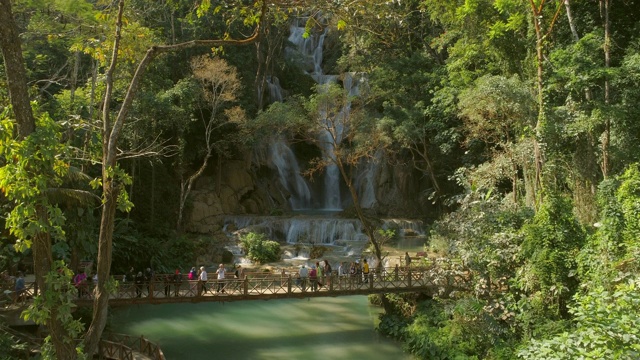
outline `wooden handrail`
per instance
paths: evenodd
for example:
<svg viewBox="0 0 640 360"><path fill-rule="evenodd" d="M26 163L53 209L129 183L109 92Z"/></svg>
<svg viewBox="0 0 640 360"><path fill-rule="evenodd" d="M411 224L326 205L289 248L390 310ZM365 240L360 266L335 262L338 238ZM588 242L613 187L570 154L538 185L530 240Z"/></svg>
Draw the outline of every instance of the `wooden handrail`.
<svg viewBox="0 0 640 360"><path fill-rule="evenodd" d="M150 341L143 336L137 337L132 337L125 334L111 333L103 334L103 338L100 343L100 357L123 359L134 359L134 350L154 360L165 360L164 354L158 345ZM116 357L109 357L114 355Z"/></svg>
<svg viewBox="0 0 640 360"><path fill-rule="evenodd" d="M156 275L153 280L140 283L131 281L119 282L116 288L110 295L110 305L117 305L152 303L165 303L250 300L258 299L294 298L367 294L391 292L426 292L434 294L445 295L454 290L462 289L467 276L461 271L443 269L434 266L426 267L411 266L406 268L372 268L367 278L363 274L338 276L335 271L317 280L318 289L314 290L313 279L299 279L297 273L246 273L243 279L227 278L220 281L212 277L205 282L184 279L179 281L172 280L171 274ZM75 302L79 305L93 305L91 284L87 293Z"/></svg>

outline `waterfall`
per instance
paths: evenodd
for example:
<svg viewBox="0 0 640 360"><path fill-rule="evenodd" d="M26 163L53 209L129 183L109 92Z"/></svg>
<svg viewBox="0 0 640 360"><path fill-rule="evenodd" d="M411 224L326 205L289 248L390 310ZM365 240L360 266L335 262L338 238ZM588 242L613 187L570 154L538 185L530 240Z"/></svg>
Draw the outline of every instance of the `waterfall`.
<svg viewBox="0 0 640 360"><path fill-rule="evenodd" d="M327 34L328 27L319 35L312 35L305 38L304 36L305 28L295 24L290 27L290 35L288 39L294 45L297 52L294 54L301 57L302 66L307 72L318 84L322 85L338 81L336 75L325 75L322 70L323 50L324 41ZM323 151L324 156L330 159L330 163L324 170L324 195L323 208L326 210L334 210L338 211L342 209L341 188L341 175L333 157L333 140L328 132L325 131L320 137L320 145ZM320 114L322 118L326 119L326 114ZM339 142L340 138L335 140Z"/></svg>
<svg viewBox="0 0 640 360"><path fill-rule="evenodd" d="M378 151L373 160L363 159L356 170L356 175L354 181L359 198L361 208L373 208L377 202L375 191L375 180L378 169L377 165L382 157L382 151ZM343 86L347 90L350 97L359 96L361 89L361 85L364 84L366 79L364 75L350 72L344 74ZM346 111L350 111L349 107Z"/></svg>
<svg viewBox="0 0 640 360"><path fill-rule="evenodd" d="M424 225L422 221L418 220L396 219L385 219L382 227L383 229L396 228L400 231L398 235L403 236L420 236L424 235Z"/></svg>
<svg viewBox="0 0 640 360"><path fill-rule="evenodd" d="M311 208L311 192L306 180L300 175L300 171L295 155L284 140L278 140L269 146L269 156L270 164L277 169L282 185L290 193L289 202L294 210L303 210ZM322 69L323 51L324 41L327 35L328 27L320 33L304 37L305 28L294 23L290 28L289 42L295 47L286 49L288 56L298 62L302 67L318 84L322 85L337 82L338 77L334 75L325 75ZM342 177L334 159L329 159L329 165L324 169L322 182L323 186L323 200L312 202L321 206L323 210L338 211L343 209L342 190ZM358 167L355 181L361 205L366 208L372 208L376 203L374 178L377 170L375 164L365 162ZM350 96L358 96L360 92L360 84L366 79L361 74L345 73L343 81L343 86ZM276 77L269 77L267 81L270 96L272 101L283 101L282 89ZM325 132L319 140L322 150L326 157L334 156L333 140L329 132ZM347 104L338 116L349 116L350 104ZM338 129L338 137L335 141L340 143L343 129Z"/></svg>
<svg viewBox="0 0 640 360"><path fill-rule="evenodd" d="M361 207L369 209L374 207L377 202L375 194L375 179L377 172L377 162L370 161L365 163L361 163L355 179L355 183Z"/></svg>
<svg viewBox="0 0 640 360"><path fill-rule="evenodd" d="M274 76L273 77L269 76L271 77L267 77L266 81L269 91L270 96L270 100L272 103L275 102L282 102L284 97L283 96L281 87L278 78Z"/></svg>
<svg viewBox="0 0 640 360"><path fill-rule="evenodd" d="M243 231L253 231L263 233L273 240L277 240L291 244L302 244L333 245L337 242L365 242L369 239L362 231L362 226L360 221L356 219L347 219L327 216L321 217L315 217L301 216L293 218L289 218L254 216L234 216L225 219L225 231L229 232L229 225L233 224L235 229L243 229Z"/></svg>
<svg viewBox="0 0 640 360"><path fill-rule="evenodd" d="M270 153L270 163L275 166L279 174L280 181L286 190L290 193L289 202L293 210L301 210L310 208L311 200L311 192L305 180L301 175L297 160L293 152L290 148L284 141L280 139L272 142L269 147Z"/></svg>

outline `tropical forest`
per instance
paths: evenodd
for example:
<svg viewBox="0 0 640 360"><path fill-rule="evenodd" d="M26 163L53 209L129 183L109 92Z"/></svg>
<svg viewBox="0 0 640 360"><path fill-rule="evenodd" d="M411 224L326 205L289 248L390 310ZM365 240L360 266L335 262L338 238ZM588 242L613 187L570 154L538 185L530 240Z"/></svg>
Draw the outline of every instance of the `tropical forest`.
<svg viewBox="0 0 640 360"><path fill-rule="evenodd" d="M318 293L334 300L352 298L330 295L343 273L343 263L366 264L358 283L394 277L405 271L429 278L432 290L369 292L364 306L377 306L374 336L393 342L408 359L640 359L640 1L633 0L0 0L0 263L3 311L18 309L19 320L36 324L41 341L31 352L0 311L0 359L96 359L107 333L113 330L113 293L144 272L186 275L192 267L208 271L210 280L232 278L234 269L278 274L290 288L322 262L328 279ZM300 359L299 354L272 356L242 353L244 345L235 345L237 359ZM82 270L94 281L85 301L73 281ZM37 291L21 299L25 281ZM206 271L197 293L207 288ZM152 305L159 317L166 305ZM410 248L401 247L408 238L415 242ZM191 290L176 287L175 296ZM322 358L352 359L336 354ZM179 304L197 310L199 304Z"/></svg>

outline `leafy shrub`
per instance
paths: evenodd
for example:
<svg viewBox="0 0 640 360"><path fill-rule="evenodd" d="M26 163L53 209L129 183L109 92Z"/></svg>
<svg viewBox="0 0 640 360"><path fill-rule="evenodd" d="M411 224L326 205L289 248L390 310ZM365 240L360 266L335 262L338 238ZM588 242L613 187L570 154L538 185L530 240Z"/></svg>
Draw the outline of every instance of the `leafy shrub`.
<svg viewBox="0 0 640 360"><path fill-rule="evenodd" d="M185 236L173 236L169 234L161 235L149 234L140 230L136 223L129 219L119 219L115 221L113 255L113 273L124 274L131 266L135 269L143 269L151 266L157 273L168 273L177 268L183 268L186 264L190 265L195 257L198 242Z"/></svg>
<svg viewBox="0 0 640 360"><path fill-rule="evenodd" d="M640 277L637 276L627 282L619 285L611 292L600 285L584 295L576 295L576 305L571 307L570 311L577 323L573 331L566 332L547 340L533 340L524 348L519 351L518 356L523 359L636 359L640 358L640 294L637 289L640 285Z"/></svg>
<svg viewBox="0 0 640 360"><path fill-rule="evenodd" d="M265 263L280 260L280 245L277 241L268 240L264 234L251 232L241 236L241 244L248 258L259 263Z"/></svg>
<svg viewBox="0 0 640 360"><path fill-rule="evenodd" d="M28 352L28 345L24 343L17 342L15 338L8 333L0 330L0 355L2 355L2 359L9 360L14 360L23 359Z"/></svg>
<svg viewBox="0 0 640 360"><path fill-rule="evenodd" d="M584 230L574 217L571 199L565 197L549 195L544 201L535 216L532 223L527 225L522 229L525 236L520 255L524 262L524 271L520 272L519 281L520 287L529 293L539 292L545 296L543 306L561 315L566 318L566 304L578 287L578 282L574 275L578 269L577 257L586 239L586 234Z"/></svg>

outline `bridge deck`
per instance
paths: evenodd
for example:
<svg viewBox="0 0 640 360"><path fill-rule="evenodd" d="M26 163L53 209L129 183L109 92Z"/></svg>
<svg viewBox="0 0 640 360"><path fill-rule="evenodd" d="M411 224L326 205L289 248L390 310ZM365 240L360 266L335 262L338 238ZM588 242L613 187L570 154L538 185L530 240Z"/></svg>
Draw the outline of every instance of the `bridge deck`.
<svg viewBox="0 0 640 360"><path fill-rule="evenodd" d="M434 295L447 293L462 286L463 274L443 276L441 269L430 267L410 267L408 268L388 268L372 272L367 276L338 276L334 274L319 280L323 285L313 289L314 281L310 279L301 279L288 275L268 273L252 273L241 279L225 279L221 281L212 278L205 283L194 281L174 281L172 274L154 276L154 280L143 283L125 282L119 281L110 294L109 304L113 306L148 303L161 304L166 303L227 302L231 301L262 300L289 298L329 297L352 295L363 295L380 293L424 292ZM39 292L34 282L27 281L25 290L21 297L13 297L14 305L24 304ZM91 306L93 302L93 290L89 284L81 293L76 303L80 306Z"/></svg>
<svg viewBox="0 0 640 360"><path fill-rule="evenodd" d="M290 275L270 274L254 274L241 279L209 280L205 283L196 281L181 281L163 280L163 276L156 276L157 280L142 284L127 282L118 284L117 289L111 293L109 302L112 306L147 303L161 304L166 303L209 302L220 302L293 298L299 298L373 294L378 293L427 292L433 295L448 292L458 285L461 278L455 275L444 280L430 268L411 268L406 270L386 269L380 272L372 272L367 276L349 276L339 277L335 275L318 280L324 285L314 288L314 280L297 278ZM90 306L93 302L89 290L86 296L78 299L77 304Z"/></svg>

